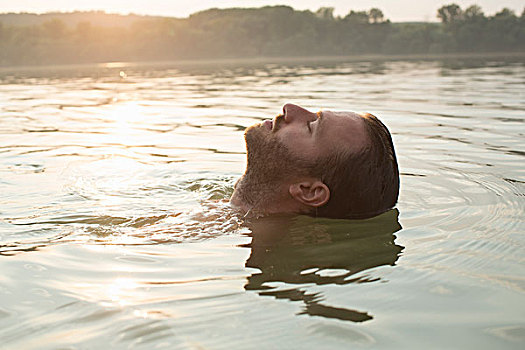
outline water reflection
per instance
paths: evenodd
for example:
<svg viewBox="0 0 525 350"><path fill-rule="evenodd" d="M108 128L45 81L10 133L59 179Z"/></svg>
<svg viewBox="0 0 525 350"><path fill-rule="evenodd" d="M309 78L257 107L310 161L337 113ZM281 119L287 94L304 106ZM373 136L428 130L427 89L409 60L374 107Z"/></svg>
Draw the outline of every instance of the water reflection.
<svg viewBox="0 0 525 350"><path fill-rule="evenodd" d="M304 216L294 217L268 217L247 223L251 230L252 242L245 246L251 248L251 253L245 265L260 270L248 277L245 289L259 291L259 295L294 301L304 301L304 308L300 314L305 314L356 322L362 322L374 318L366 312L330 306L323 302L324 298L320 293L309 293L306 286L288 289L288 285L309 284L317 285L361 283L374 282L381 279L363 271L385 265L394 265L404 247L395 244L395 232L401 229L398 219L399 211L395 209L380 216L366 220L338 220L313 218ZM286 284L284 289L271 286L278 282Z"/></svg>

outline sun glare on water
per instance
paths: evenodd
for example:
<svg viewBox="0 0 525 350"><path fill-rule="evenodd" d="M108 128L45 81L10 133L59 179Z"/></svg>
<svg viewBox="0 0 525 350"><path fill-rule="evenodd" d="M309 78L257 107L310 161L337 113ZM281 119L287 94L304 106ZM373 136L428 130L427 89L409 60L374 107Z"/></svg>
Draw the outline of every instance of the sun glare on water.
<svg viewBox="0 0 525 350"><path fill-rule="evenodd" d="M107 297L107 299L111 300L112 302L121 306L125 306L131 303L130 299L132 299L135 294L138 287L138 284L131 279L127 278L116 278L110 285L106 286L104 293Z"/></svg>

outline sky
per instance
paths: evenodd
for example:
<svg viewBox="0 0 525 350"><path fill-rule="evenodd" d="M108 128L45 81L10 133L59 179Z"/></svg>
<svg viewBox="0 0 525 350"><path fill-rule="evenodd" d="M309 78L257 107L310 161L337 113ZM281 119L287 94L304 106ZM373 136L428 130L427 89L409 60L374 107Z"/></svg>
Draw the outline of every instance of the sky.
<svg viewBox="0 0 525 350"><path fill-rule="evenodd" d="M288 5L298 10L304 10L308 9L314 11L321 7L334 7L336 15L344 16L351 10L367 10L373 7L381 9L387 18L394 22L409 21L437 21L436 15L437 9L446 4L455 3L465 8L473 4L481 6L486 15L492 15L505 7L512 9L520 16L525 4L525 0L325 0L204 0L78 0L0 0L0 13L13 12L26 12L39 13L60 11L64 12L94 10L103 10L109 13L157 15L176 17L186 17L193 13L213 7L223 8L234 7L259 7L267 5L276 5L281 4Z"/></svg>

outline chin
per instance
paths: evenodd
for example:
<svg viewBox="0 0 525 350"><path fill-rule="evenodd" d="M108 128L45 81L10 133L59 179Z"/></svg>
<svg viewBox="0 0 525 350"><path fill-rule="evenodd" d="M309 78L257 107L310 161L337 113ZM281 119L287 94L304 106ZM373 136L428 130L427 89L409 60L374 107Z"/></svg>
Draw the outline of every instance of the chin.
<svg viewBox="0 0 525 350"><path fill-rule="evenodd" d="M260 123L252 125L245 129L244 135L246 136L248 134L253 132L259 128L263 127L262 126L262 123Z"/></svg>
<svg viewBox="0 0 525 350"><path fill-rule="evenodd" d="M250 133L257 132L261 132L261 134L264 130L264 123L259 123L252 125L248 127L245 131L245 135L246 135Z"/></svg>
<svg viewBox="0 0 525 350"><path fill-rule="evenodd" d="M260 147L267 143L268 134L264 128L262 122L251 126L246 129L244 135L248 150L248 151L252 150L250 146L256 147Z"/></svg>

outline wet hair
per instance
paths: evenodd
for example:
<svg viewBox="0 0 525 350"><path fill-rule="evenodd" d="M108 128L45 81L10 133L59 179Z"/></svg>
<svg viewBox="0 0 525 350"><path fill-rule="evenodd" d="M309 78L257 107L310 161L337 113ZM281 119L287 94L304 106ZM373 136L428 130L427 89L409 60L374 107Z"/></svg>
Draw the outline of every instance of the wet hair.
<svg viewBox="0 0 525 350"><path fill-rule="evenodd" d="M368 137L368 144L358 153L345 151L341 151L323 160L317 162L316 171L330 190L330 199L324 206L317 208L316 215L324 217L357 219L370 218L391 209L397 202L399 191L399 173L396 155L390 133L384 124L371 113L364 116L365 127Z"/></svg>

